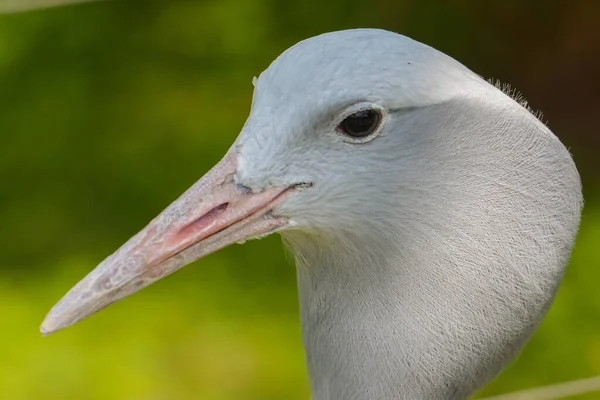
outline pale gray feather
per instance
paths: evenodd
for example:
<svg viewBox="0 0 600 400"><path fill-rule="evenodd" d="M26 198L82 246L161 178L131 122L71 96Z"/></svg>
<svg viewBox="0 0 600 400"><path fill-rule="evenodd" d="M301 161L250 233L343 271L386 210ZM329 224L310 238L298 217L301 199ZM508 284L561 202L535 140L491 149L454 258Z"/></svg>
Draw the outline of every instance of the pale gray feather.
<svg viewBox="0 0 600 400"><path fill-rule="evenodd" d="M252 111L236 146L241 147L239 182L251 187L270 182L252 182L252 177L270 177L276 182L314 182L314 187L282 206L278 213L295 219L296 229L281 232L296 257L304 342L311 379L313 400L416 399L464 399L488 382L519 352L547 312L564 273L579 224L582 201L580 179L570 154L549 129L523 106L457 62L428 46L387 31L362 29L330 33L303 41L285 52L257 79ZM347 144L334 129L345 109L355 103L367 103L385 109L385 122L378 137L365 144Z"/></svg>

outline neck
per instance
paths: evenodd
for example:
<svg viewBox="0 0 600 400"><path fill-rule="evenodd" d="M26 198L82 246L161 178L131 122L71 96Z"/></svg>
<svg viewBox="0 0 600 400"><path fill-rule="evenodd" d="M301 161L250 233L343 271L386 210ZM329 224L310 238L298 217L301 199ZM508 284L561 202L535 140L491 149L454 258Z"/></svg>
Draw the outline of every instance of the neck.
<svg viewBox="0 0 600 400"><path fill-rule="evenodd" d="M476 312L470 305L452 301L452 288L431 269L417 270L417 254L410 254L405 248L392 253L402 255L390 258L390 254L344 257L341 253L321 247L317 250L310 247L318 245L307 240L302 242L301 250L294 244L298 265L298 280L303 338L311 380L313 400L345 400L375 398L380 400L465 398L478 387L474 379L476 369L487 368L486 375L492 378L500 367L499 362L491 366L478 363L477 349L458 346L453 342L468 338L473 332L461 333L459 327L451 325L451 321L460 321L465 314ZM484 338L486 333L478 332Z"/></svg>
<svg viewBox="0 0 600 400"><path fill-rule="evenodd" d="M313 400L359 400L369 398L381 400L427 400L465 399L493 378L509 360L515 356L529 338L553 299L565 260L555 259L539 259L536 251L526 254L518 244L527 239L516 237L515 243L491 242L484 248L476 243L470 248L465 245L463 232L473 230L465 223L455 230L430 231L427 243L414 238L414 235L391 234L400 245L386 244L375 249L368 239L371 235L335 241L317 240L301 233L285 235L296 256L303 339L311 382ZM496 256L510 250L521 255L520 259L509 260ZM485 216L474 216L473 221L485 222ZM434 248L429 243L446 244ZM523 270L521 263L532 267Z"/></svg>

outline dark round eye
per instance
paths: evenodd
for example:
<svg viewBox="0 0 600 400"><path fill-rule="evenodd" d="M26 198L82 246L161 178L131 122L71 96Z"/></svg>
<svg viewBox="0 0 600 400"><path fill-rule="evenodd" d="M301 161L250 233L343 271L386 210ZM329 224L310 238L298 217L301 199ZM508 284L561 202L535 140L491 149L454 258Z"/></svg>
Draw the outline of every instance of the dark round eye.
<svg viewBox="0 0 600 400"><path fill-rule="evenodd" d="M340 131L353 138L363 138L373 133L377 128L381 119L381 115L379 111L370 109L359 111L345 118L340 124L338 128Z"/></svg>

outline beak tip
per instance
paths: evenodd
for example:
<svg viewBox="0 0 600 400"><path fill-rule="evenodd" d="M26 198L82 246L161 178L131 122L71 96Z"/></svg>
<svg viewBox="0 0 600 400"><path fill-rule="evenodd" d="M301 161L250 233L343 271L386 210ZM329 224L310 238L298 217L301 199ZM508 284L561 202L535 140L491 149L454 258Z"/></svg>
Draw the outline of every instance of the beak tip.
<svg viewBox="0 0 600 400"><path fill-rule="evenodd" d="M40 329L41 334L45 337L49 335L54 332L54 330L48 327L46 323L46 321L44 321L41 326Z"/></svg>
<svg viewBox="0 0 600 400"><path fill-rule="evenodd" d="M55 332L61 328L57 327L53 320L53 319L49 314L44 320L40 328L41 335L45 337Z"/></svg>
<svg viewBox="0 0 600 400"><path fill-rule="evenodd" d="M40 327L40 332L44 337L56 332L71 324L66 323L60 319L56 314L55 316L54 310L51 310L45 318Z"/></svg>

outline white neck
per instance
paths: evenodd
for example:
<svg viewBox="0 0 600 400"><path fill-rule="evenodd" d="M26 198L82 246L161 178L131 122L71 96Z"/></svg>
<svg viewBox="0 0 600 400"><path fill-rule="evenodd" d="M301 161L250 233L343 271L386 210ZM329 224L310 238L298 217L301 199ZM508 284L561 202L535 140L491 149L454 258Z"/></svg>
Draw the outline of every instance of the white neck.
<svg viewBox="0 0 600 400"><path fill-rule="evenodd" d="M447 275L441 278L434 268L424 269L422 265L403 263L408 259L414 259L419 255L391 258L383 255L378 259L353 259L353 264L342 262L338 254L330 254L324 258L337 261L329 265L318 265L304 255L319 254L319 262L323 260L324 252L307 251L298 260L298 279L303 338L311 379L313 400L390 399L444 399L465 398L477 389L482 379L489 380L497 373L507 359L515 354L510 348L504 355L494 354L495 361L479 357L483 348L495 348L489 333L464 324L466 315L492 312L484 304L455 301L455 286L446 281ZM463 333L462 328L473 329ZM520 342L513 347L516 352Z"/></svg>

